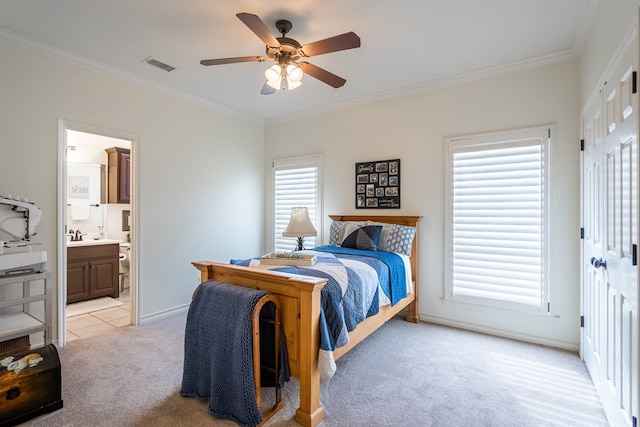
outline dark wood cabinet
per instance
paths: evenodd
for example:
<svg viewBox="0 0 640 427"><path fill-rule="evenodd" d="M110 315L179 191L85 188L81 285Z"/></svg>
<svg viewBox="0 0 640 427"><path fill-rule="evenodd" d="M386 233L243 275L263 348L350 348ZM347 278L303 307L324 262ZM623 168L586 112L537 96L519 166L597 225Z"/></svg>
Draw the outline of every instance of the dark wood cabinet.
<svg viewBox="0 0 640 427"><path fill-rule="evenodd" d="M119 147L113 147L105 150L108 154L108 203L130 204L130 189L131 185L130 174L130 150Z"/></svg>
<svg viewBox="0 0 640 427"><path fill-rule="evenodd" d="M118 280L119 270L119 244L101 244L99 245L92 245L72 247L67 247L67 303L71 303L106 296L119 298L119 284Z"/></svg>

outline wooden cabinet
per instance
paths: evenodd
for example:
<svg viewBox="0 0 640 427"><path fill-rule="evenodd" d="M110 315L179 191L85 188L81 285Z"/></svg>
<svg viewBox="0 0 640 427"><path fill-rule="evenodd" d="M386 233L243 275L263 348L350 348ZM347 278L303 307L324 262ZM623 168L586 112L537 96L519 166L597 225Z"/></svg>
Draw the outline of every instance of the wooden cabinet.
<svg viewBox="0 0 640 427"><path fill-rule="evenodd" d="M118 147L113 147L105 150L108 154L108 203L130 204L130 189L131 185L130 176L130 150Z"/></svg>
<svg viewBox="0 0 640 427"><path fill-rule="evenodd" d="M52 340L52 300L51 273L42 272L33 274L12 276L0 278L0 316L0 342L11 340L41 332L44 334L44 344L50 344ZM19 296L12 298L5 297L12 293L6 288L17 285L20 289ZM37 316L36 311L44 313ZM34 284L39 285L38 287L33 287ZM40 285L44 281L44 286Z"/></svg>
<svg viewBox="0 0 640 427"><path fill-rule="evenodd" d="M67 247L67 303L72 303L107 296L119 298L119 284L118 280L119 270L119 244L101 244L95 245Z"/></svg>

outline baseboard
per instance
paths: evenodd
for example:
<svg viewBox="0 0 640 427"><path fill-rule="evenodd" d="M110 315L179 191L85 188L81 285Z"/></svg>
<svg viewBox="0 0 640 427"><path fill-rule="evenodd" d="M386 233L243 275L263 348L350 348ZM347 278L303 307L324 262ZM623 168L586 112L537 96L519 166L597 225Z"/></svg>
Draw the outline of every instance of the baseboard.
<svg viewBox="0 0 640 427"><path fill-rule="evenodd" d="M190 303L178 306L165 310L164 310L140 317L140 324L156 320L169 316L187 311L190 305Z"/></svg>
<svg viewBox="0 0 640 427"><path fill-rule="evenodd" d="M473 331L531 343L544 345L563 349L578 352L580 348L580 342L570 342L558 340L517 332L501 329L484 326L435 316L431 316L426 314L420 314L421 321Z"/></svg>

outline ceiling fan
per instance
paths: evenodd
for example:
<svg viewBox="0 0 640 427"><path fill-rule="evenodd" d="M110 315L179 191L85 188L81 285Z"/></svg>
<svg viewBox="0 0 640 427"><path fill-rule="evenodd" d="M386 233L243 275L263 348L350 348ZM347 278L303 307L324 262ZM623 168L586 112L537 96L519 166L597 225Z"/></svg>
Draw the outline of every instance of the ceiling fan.
<svg viewBox="0 0 640 427"><path fill-rule="evenodd" d="M258 16L250 13L239 13L235 15L266 44L266 56L249 56L200 60L201 64L206 66L245 62L263 62L269 59L277 63L265 72L266 81L261 92L263 94L271 94L278 90L293 90L301 85L301 79L305 73L335 88L339 88L345 84L346 80L324 69L299 59L360 47L360 39L354 32L350 32L314 42L303 46L297 41L286 36L293 26L289 20L278 20L275 25L281 36L276 38Z"/></svg>

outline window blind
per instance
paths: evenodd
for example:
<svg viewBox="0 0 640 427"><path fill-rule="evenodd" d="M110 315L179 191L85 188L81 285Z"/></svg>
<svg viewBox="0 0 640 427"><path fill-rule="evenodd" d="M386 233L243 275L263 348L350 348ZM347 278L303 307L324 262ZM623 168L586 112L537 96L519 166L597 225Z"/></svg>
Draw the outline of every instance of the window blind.
<svg viewBox="0 0 640 427"><path fill-rule="evenodd" d="M307 206L310 219L318 231L317 221L318 209L317 203L318 195L318 168L315 163L278 165L274 162L274 237L274 248L276 252L286 252L295 250L297 239L289 237L283 237L282 233L286 228L289 222L292 207ZM304 237L305 248L317 247L317 237Z"/></svg>
<svg viewBox="0 0 640 427"><path fill-rule="evenodd" d="M546 195L545 164L545 139L541 135L533 138L493 142L481 141L475 143L469 141L451 145L451 198L450 273L453 298L466 298L496 301L537 309L546 308L545 263Z"/></svg>

